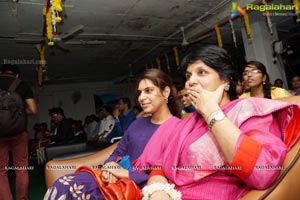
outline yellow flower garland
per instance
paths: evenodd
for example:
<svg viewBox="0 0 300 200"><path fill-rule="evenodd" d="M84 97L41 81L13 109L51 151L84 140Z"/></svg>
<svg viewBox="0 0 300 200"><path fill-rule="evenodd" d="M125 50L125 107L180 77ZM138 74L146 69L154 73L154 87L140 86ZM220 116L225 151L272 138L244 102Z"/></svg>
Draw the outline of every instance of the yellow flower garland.
<svg viewBox="0 0 300 200"><path fill-rule="evenodd" d="M161 69L161 65L160 60L159 58L156 58L156 61L158 69Z"/></svg>
<svg viewBox="0 0 300 200"><path fill-rule="evenodd" d="M42 86L43 78L43 74L47 73L46 72L46 68L45 51L45 47L44 45L40 45L37 49L38 49L40 61L40 65L37 68L37 77L38 81L37 79L38 86Z"/></svg>
<svg viewBox="0 0 300 200"><path fill-rule="evenodd" d="M293 4L295 5L295 13L297 16L296 22L298 22L299 24L300 20L300 4L299 0L293 0Z"/></svg>
<svg viewBox="0 0 300 200"><path fill-rule="evenodd" d="M254 39L251 37L252 32L249 20L249 17L247 13L246 12L243 16L245 27L248 39L249 43L250 42Z"/></svg>
<svg viewBox="0 0 300 200"><path fill-rule="evenodd" d="M232 37L235 47L236 49L237 47L237 41L234 27L233 23L231 19L228 20L230 25Z"/></svg>
<svg viewBox="0 0 300 200"><path fill-rule="evenodd" d="M218 46L222 48L222 47L223 46L222 39L219 26L218 25L217 23L214 27L214 28L216 32L217 39L218 43Z"/></svg>
<svg viewBox="0 0 300 200"><path fill-rule="evenodd" d="M179 68L180 63L178 62L180 62L179 59L178 49L179 48L175 47L173 49L175 57L175 59L176 65L178 70Z"/></svg>
<svg viewBox="0 0 300 200"><path fill-rule="evenodd" d="M45 17L46 21L46 29L48 41L48 45L51 46L55 45L54 44L53 37L53 33L57 34L56 33L56 23L58 23L62 21L62 19L59 15L58 12L62 12L61 0L50 0L50 6L47 10L47 7L44 7L42 12Z"/></svg>

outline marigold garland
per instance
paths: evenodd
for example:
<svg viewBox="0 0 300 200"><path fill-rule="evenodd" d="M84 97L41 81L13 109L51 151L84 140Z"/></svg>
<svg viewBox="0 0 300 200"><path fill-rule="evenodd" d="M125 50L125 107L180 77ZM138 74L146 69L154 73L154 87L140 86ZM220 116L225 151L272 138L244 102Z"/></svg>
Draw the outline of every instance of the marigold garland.
<svg viewBox="0 0 300 200"><path fill-rule="evenodd" d="M230 25L232 37L235 47L236 49L237 47L237 41L234 27L233 23L231 19L228 20Z"/></svg>
<svg viewBox="0 0 300 200"><path fill-rule="evenodd" d="M156 58L157 68L160 69L161 69L161 63L159 58Z"/></svg>
<svg viewBox="0 0 300 200"><path fill-rule="evenodd" d="M299 0L293 0L293 4L295 5L295 13L297 16L296 22L298 22L299 24L300 20L300 4Z"/></svg>
<svg viewBox="0 0 300 200"><path fill-rule="evenodd" d="M218 46L222 48L223 46L222 39L219 26L218 25L217 23L214 27L214 28L216 32L217 39L218 43Z"/></svg>
<svg viewBox="0 0 300 200"><path fill-rule="evenodd" d="M45 46L46 45L42 44L38 46L37 49L39 53L39 56L40 62L36 70L37 70L37 77L38 81L37 79L38 86L42 86L43 78L43 76L46 72L46 67L45 50Z"/></svg>
<svg viewBox="0 0 300 200"><path fill-rule="evenodd" d="M254 39L251 37L252 32L250 24L249 17L247 13L246 12L243 16L245 27L248 39L249 43L250 42Z"/></svg>
<svg viewBox="0 0 300 200"><path fill-rule="evenodd" d="M46 29L48 41L48 45L51 46L53 46L54 45L53 36L58 33L56 33L56 23L58 23L62 21L62 19L59 15L59 12L62 12L61 0L50 0L50 6L48 9L47 6L43 8L43 15L45 16L46 22Z"/></svg>
<svg viewBox="0 0 300 200"><path fill-rule="evenodd" d="M175 57L175 60L176 64L178 70L180 65L179 61L180 63L179 59L178 48L177 47L173 47L173 49Z"/></svg>

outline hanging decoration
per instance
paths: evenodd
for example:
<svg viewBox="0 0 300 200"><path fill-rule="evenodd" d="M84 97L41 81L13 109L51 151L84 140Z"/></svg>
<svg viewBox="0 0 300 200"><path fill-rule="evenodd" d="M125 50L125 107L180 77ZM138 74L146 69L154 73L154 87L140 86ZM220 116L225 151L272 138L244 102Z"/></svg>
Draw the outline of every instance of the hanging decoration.
<svg viewBox="0 0 300 200"><path fill-rule="evenodd" d="M230 25L232 37L234 44L235 48L237 48L237 41L234 27L233 23L231 19L228 20Z"/></svg>
<svg viewBox="0 0 300 200"><path fill-rule="evenodd" d="M175 58L175 61L177 68L178 71L180 68L180 63L179 59L178 48L177 47L173 47L174 54Z"/></svg>
<svg viewBox="0 0 300 200"><path fill-rule="evenodd" d="M170 71L170 66L168 56L165 52L164 55L166 59L167 69L170 74L171 69Z"/></svg>
<svg viewBox="0 0 300 200"><path fill-rule="evenodd" d="M47 6L43 8L43 14L45 17L46 28L46 32L48 40L48 44L49 46L53 46L54 44L53 36L57 34L56 26L56 23L58 23L62 21L62 19L59 15L59 12L62 12L61 0L49 0L49 7L47 3Z"/></svg>
<svg viewBox="0 0 300 200"><path fill-rule="evenodd" d="M161 69L161 63L159 58L157 56L156 61L158 70L159 69Z"/></svg>
<svg viewBox="0 0 300 200"><path fill-rule="evenodd" d="M247 13L243 14L243 16L245 27L248 40L248 42L252 42L253 39L251 35L252 33L251 27L250 24L249 17Z"/></svg>
<svg viewBox="0 0 300 200"><path fill-rule="evenodd" d="M300 23L300 4L299 0L293 0L293 3L295 7L295 13L297 16L296 22Z"/></svg>
<svg viewBox="0 0 300 200"><path fill-rule="evenodd" d="M214 30L215 28L217 38L218 46L222 48L223 46L222 39L219 26L218 25L217 23L214 27Z"/></svg>
<svg viewBox="0 0 300 200"><path fill-rule="evenodd" d="M148 70L149 68L148 64L145 64L145 70Z"/></svg>
<svg viewBox="0 0 300 200"><path fill-rule="evenodd" d="M37 49L39 53L39 59L40 61L39 66L38 64L36 71L37 69L37 75L38 73L37 80L38 86L42 86L42 85L44 74L46 74L46 66L45 51L45 47L44 43L41 44L36 46Z"/></svg>
<svg viewBox="0 0 300 200"><path fill-rule="evenodd" d="M267 14L266 16L265 14L267 23L269 30L270 34L273 35L272 24L272 22L269 14ZM266 6L267 6L267 2L264 0L261 2Z"/></svg>

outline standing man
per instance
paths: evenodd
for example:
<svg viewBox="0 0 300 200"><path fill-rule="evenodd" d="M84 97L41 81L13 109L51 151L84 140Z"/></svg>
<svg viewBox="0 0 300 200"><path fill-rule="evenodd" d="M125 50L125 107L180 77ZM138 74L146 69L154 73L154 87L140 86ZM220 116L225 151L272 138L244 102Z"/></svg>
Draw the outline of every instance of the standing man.
<svg viewBox="0 0 300 200"><path fill-rule="evenodd" d="M16 199L28 200L28 187L29 181L27 167L28 169L28 137L27 132L25 126L25 130L18 133L11 134L13 136L8 136L0 137L0 191L0 199L7 200L12 200L12 195L9 187L9 183L6 171L11 169L15 170L16 178L15 185ZM17 86L15 91L22 99L25 105L25 111L27 115L35 115L37 112L37 107L34 98L33 92L29 86L22 81L21 81L19 85ZM17 65L4 64L1 69L0 80L0 88L3 90L8 90L8 89L14 81L20 77L20 71ZM13 161L13 167L9 167L9 153L10 151ZM1 110L6 108L0 108Z"/></svg>

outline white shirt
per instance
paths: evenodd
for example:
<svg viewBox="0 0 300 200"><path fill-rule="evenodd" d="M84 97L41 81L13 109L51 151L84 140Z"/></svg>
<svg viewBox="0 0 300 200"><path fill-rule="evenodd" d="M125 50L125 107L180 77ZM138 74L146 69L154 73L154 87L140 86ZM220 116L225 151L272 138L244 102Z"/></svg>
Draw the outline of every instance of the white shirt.
<svg viewBox="0 0 300 200"><path fill-rule="evenodd" d="M115 124L115 119L111 116L113 115L108 115L107 117L102 119L100 123L101 123L99 133L98 131L98 135L99 137L102 133L103 134L103 132L108 131L102 136L105 138L112 130Z"/></svg>

